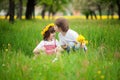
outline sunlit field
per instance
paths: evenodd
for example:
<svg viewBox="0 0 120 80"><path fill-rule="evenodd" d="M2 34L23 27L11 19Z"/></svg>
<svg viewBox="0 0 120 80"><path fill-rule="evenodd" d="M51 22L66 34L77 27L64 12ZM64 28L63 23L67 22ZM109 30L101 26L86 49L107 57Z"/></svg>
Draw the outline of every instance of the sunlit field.
<svg viewBox="0 0 120 80"><path fill-rule="evenodd" d="M85 37L88 41L87 48L88 46L88 50L86 53L81 49L75 52L71 51L68 55L65 51L61 53L61 56L56 62L52 63L52 61L55 57L55 55L51 56L45 55L40 55L36 58L33 58L34 56L32 51L36 46L42 39L42 37L40 33L43 27L52 22L54 22L54 20L24 20L20 21L16 19L14 24L10 24L7 20L0 20L0 80L120 80L120 21L118 20L95 20L75 19L69 19L70 28L85 36ZM56 33L56 38L58 38L57 34Z"/></svg>
<svg viewBox="0 0 120 80"><path fill-rule="evenodd" d="M65 18L70 19L85 19L87 18L83 15L79 16L64 16ZM107 19L108 18L107 15L102 15L101 18L103 19ZM42 19L42 16L35 16L36 19ZM113 16L114 19L118 19L118 16L116 15ZM5 16L0 16L0 19L5 19ZM50 18L47 16L45 16L45 19L48 20ZM97 15L97 19L100 19L100 17L101 16ZM54 17L55 19L59 17L61 16L56 16ZM25 16L22 16L22 19L25 19ZM110 19L113 17L109 16ZM89 15L89 20L91 18ZM9 19L9 16L6 18ZM13 17L16 19L16 16ZM95 19L95 17L92 18Z"/></svg>

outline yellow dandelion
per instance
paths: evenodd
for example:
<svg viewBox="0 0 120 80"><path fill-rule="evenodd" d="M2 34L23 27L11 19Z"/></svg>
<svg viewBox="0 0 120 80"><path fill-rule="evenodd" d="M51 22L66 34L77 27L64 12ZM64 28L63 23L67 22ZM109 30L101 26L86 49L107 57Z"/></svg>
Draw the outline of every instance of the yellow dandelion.
<svg viewBox="0 0 120 80"><path fill-rule="evenodd" d="M85 43L88 44L88 40L86 40Z"/></svg>
<svg viewBox="0 0 120 80"><path fill-rule="evenodd" d="M80 35L79 35L77 39L78 42L83 42L85 40L84 36Z"/></svg>
<svg viewBox="0 0 120 80"><path fill-rule="evenodd" d="M85 37L81 35L79 36L78 37L78 41L81 42L85 40Z"/></svg>
<svg viewBox="0 0 120 80"><path fill-rule="evenodd" d="M100 74L101 74L101 73L100 69L97 73Z"/></svg>
<svg viewBox="0 0 120 80"><path fill-rule="evenodd" d="M3 68L5 65L6 64L2 64Z"/></svg>
<svg viewBox="0 0 120 80"><path fill-rule="evenodd" d="M104 79L104 75L100 75L102 76L99 78Z"/></svg>
<svg viewBox="0 0 120 80"><path fill-rule="evenodd" d="M8 45L9 46L11 46L9 42Z"/></svg>
<svg viewBox="0 0 120 80"><path fill-rule="evenodd" d="M80 39L83 40L85 40L85 37L82 35L80 35Z"/></svg>
<svg viewBox="0 0 120 80"><path fill-rule="evenodd" d="M52 23L50 24L49 24L42 30L41 34L44 35L47 30L48 32L48 30L51 26L54 27L54 24Z"/></svg>
<svg viewBox="0 0 120 80"><path fill-rule="evenodd" d="M88 41L87 40L83 40L82 43L84 44L88 44Z"/></svg>
<svg viewBox="0 0 120 80"><path fill-rule="evenodd" d="M8 52L8 49L5 49L6 52Z"/></svg>
<svg viewBox="0 0 120 80"><path fill-rule="evenodd" d="M84 39L86 38L82 35L79 35L77 39L77 41L81 43L82 44L88 44L88 41Z"/></svg>

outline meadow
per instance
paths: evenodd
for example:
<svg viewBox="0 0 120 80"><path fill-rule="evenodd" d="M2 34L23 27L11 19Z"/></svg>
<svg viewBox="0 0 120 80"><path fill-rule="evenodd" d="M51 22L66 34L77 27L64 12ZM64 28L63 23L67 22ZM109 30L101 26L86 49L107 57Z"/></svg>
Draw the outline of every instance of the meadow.
<svg viewBox="0 0 120 80"><path fill-rule="evenodd" d="M69 19L70 28L85 36L85 37L88 41L88 50L86 53L81 49L75 52L71 51L69 55L65 52L61 53L61 56L56 62L52 63L52 61L55 57L54 55L52 56L44 55L40 55L35 59L33 58L34 56L32 51L36 46L42 39L42 37L40 33L43 27L52 22L54 22L54 20L21 20L23 21L16 20L14 24L9 23L7 20L0 20L0 80L120 80L120 21L118 20L95 20L75 19ZM56 36L58 38L57 33Z"/></svg>

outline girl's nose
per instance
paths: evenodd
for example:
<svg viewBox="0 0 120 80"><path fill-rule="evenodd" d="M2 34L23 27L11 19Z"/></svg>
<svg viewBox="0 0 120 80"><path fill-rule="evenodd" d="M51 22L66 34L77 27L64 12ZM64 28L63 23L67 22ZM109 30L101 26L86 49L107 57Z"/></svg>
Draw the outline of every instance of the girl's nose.
<svg viewBox="0 0 120 80"><path fill-rule="evenodd" d="M55 33L52 35L55 36Z"/></svg>

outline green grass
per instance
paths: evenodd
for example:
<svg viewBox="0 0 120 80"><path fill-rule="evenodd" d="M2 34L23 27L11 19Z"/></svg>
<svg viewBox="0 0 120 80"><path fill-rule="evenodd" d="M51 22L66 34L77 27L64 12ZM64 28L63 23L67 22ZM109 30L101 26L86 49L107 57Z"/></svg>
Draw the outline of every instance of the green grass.
<svg viewBox="0 0 120 80"><path fill-rule="evenodd" d="M28 21L24 20L22 21L16 20L14 24L7 23L9 22L5 20L0 20L0 80L120 80L120 28L120 21L116 20L88 20L76 19L72 20L73 19L69 20L70 28L85 36L85 38L89 41L87 54L81 49L79 51L73 52L69 55L65 52L61 55L60 59L54 63L51 61L55 58L54 54L53 56L43 55L38 56L36 59L33 59L33 54L32 52L36 45L38 43L42 40L42 36L41 36L40 32L44 26L55 21L43 20L34 20Z"/></svg>

